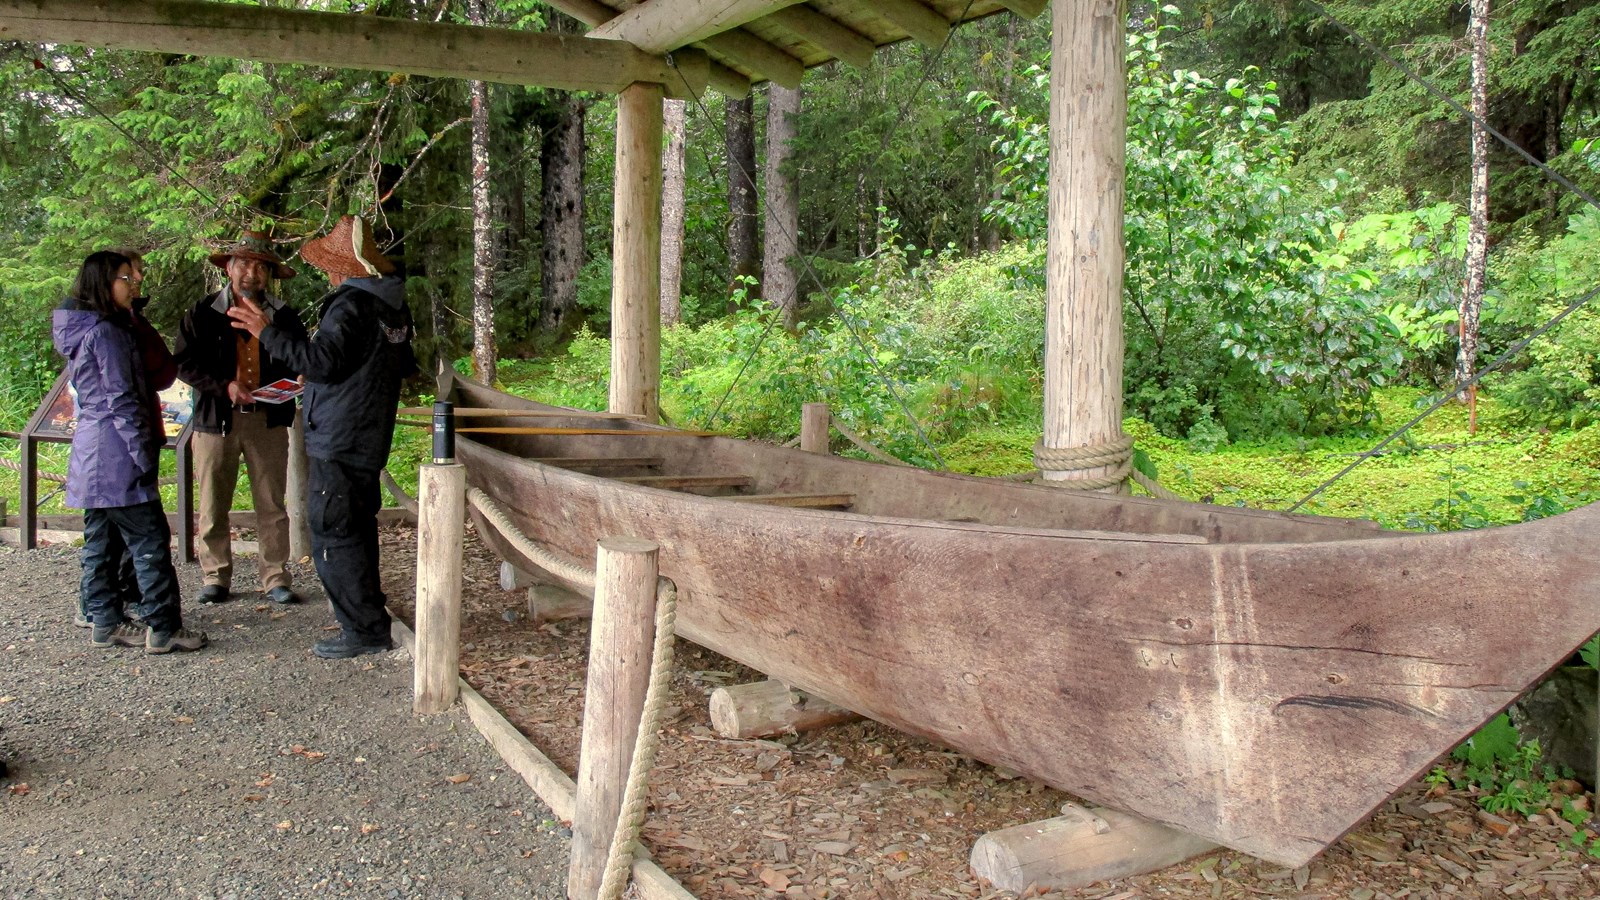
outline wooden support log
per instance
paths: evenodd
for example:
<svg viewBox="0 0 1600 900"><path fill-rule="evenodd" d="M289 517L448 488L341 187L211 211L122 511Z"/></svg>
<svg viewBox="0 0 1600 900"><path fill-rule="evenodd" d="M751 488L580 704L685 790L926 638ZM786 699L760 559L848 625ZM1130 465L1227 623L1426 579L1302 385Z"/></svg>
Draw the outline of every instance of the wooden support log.
<svg viewBox="0 0 1600 900"><path fill-rule="evenodd" d="M1088 809L1069 804L1060 817L1003 829L983 835L975 843L970 858L972 872L1001 890L1023 892L1031 886L1043 891L1070 890L1107 880L1152 872L1213 849L1216 843L1111 809Z"/></svg>
<svg viewBox="0 0 1600 900"><path fill-rule="evenodd" d="M464 536L466 475L464 466L457 463L423 465L419 474L419 511L416 600L417 643L414 672L414 712L425 714L444 712L457 698L461 612L462 556Z"/></svg>
<svg viewBox="0 0 1600 900"><path fill-rule="evenodd" d="M663 94L659 85L636 83L623 90L618 98L613 228L613 281L611 305L611 376L607 411L639 415L652 422L658 420L660 367L660 249L663 141Z"/></svg>
<svg viewBox="0 0 1600 900"><path fill-rule="evenodd" d="M614 537L598 540L595 613L592 625L572 841L567 888L568 897L580 900L595 898L603 879L607 854L618 820L649 681L655 619L658 545L634 538Z"/></svg>
<svg viewBox="0 0 1600 900"><path fill-rule="evenodd" d="M803 451L827 455L830 451L830 434L831 414L827 403L805 403L802 410L800 441L799 447Z"/></svg>
<svg viewBox="0 0 1600 900"><path fill-rule="evenodd" d="M774 680L718 687L710 695L710 714L713 730L721 737L741 740L809 730L861 719L857 713Z"/></svg>
<svg viewBox="0 0 1600 900"><path fill-rule="evenodd" d="M309 559L312 554L310 524L307 516L308 502L309 464L305 446L305 430L302 411L297 410L289 435L289 446L285 506L289 518L290 557L295 560Z"/></svg>
<svg viewBox="0 0 1600 900"><path fill-rule="evenodd" d="M540 583L534 575L515 566L511 563L502 561L500 568L499 584L502 590L507 591L521 590Z"/></svg>
<svg viewBox="0 0 1600 900"><path fill-rule="evenodd" d="M535 626L548 622L588 617L592 615L594 606L592 598L557 585L537 583L527 588L527 607L529 616Z"/></svg>

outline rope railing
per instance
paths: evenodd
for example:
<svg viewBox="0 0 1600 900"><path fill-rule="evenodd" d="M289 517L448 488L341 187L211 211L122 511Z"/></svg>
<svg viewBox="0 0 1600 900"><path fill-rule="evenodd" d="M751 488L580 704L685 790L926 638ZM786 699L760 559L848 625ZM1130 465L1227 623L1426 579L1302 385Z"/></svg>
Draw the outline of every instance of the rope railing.
<svg viewBox="0 0 1600 900"><path fill-rule="evenodd" d="M677 586L669 579L658 576L656 591L657 601L650 676L619 815L608 852L598 900L617 900L626 888L637 851L648 802L648 779L659 745L659 732L673 667L677 598ZM523 534L499 505L479 488L469 488L466 497L492 527L516 549L551 574L592 591L597 583L595 570L554 553Z"/></svg>

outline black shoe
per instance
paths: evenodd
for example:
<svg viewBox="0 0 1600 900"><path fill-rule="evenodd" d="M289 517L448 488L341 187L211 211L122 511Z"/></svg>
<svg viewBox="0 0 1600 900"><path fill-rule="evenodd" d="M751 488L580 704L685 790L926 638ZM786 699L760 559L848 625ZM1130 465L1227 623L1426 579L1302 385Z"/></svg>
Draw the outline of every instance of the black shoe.
<svg viewBox="0 0 1600 900"><path fill-rule="evenodd" d="M287 586L279 586L271 589L265 593L266 599L272 603L280 605L290 605L300 603L300 598Z"/></svg>
<svg viewBox="0 0 1600 900"><path fill-rule="evenodd" d="M386 639L379 641L365 640L342 633L337 637L321 640L315 644L312 651L315 656L325 659L345 659L362 655L386 652L395 649L392 640Z"/></svg>
<svg viewBox="0 0 1600 900"><path fill-rule="evenodd" d="M231 599L229 589L221 585L209 584L203 587L199 595L198 602L202 605L212 605L224 603Z"/></svg>

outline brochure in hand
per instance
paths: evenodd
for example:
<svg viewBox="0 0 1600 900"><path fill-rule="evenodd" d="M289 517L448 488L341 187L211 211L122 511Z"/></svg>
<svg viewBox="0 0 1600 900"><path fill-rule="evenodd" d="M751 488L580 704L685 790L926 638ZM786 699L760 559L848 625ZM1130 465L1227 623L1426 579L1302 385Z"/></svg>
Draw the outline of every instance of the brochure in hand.
<svg viewBox="0 0 1600 900"><path fill-rule="evenodd" d="M293 379L284 378L261 387L252 392L251 396L258 402L273 404L280 404L294 399L302 393L303 385Z"/></svg>

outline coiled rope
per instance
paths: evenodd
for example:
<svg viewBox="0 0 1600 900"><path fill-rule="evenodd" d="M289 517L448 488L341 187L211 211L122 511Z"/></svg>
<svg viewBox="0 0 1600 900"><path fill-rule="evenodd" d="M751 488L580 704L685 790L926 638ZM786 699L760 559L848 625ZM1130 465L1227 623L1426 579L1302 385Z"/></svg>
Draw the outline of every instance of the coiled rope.
<svg viewBox="0 0 1600 900"><path fill-rule="evenodd" d="M669 578L657 577L655 631L649 680L617 824L610 843L598 900L617 900L627 885L646 812L648 778L659 744L659 729L673 666L677 596L676 586ZM521 532L492 498L478 488L468 489L468 500L507 541L539 566L561 578L593 590L596 583L595 571L541 547Z"/></svg>

